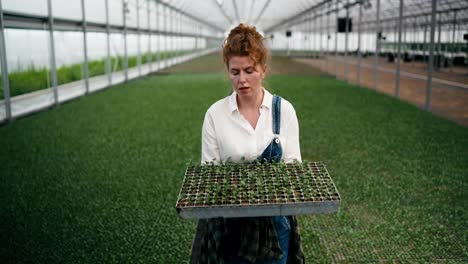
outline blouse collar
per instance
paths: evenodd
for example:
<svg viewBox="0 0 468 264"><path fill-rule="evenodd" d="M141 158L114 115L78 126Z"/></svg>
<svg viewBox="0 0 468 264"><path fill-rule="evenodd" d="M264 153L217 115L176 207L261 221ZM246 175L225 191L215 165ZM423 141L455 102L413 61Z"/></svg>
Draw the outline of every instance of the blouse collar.
<svg viewBox="0 0 468 264"><path fill-rule="evenodd" d="M269 110L272 106L272 98L273 96L269 91L262 87L264 94L262 102L260 108L265 107ZM237 93L234 91L229 97L229 108L232 114L233 113L236 111L238 111L239 113L236 97L237 97Z"/></svg>

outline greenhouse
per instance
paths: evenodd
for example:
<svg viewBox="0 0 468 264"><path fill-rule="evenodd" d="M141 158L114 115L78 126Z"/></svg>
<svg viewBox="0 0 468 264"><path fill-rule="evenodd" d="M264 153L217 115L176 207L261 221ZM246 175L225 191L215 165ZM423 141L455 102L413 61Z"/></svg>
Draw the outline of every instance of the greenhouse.
<svg viewBox="0 0 468 264"><path fill-rule="evenodd" d="M214 263L193 258L201 222L216 219L275 219L281 216L292 224L297 222L303 261L286 263L361 263L371 262L422 263L462 263L468 261L468 50L468 1L458 0L109 0L0 0L0 155L2 163L0 170L1 259L8 263ZM232 163L205 163L207 118L218 100L230 98L234 95L235 109L247 126L245 131L266 138L259 130L266 125L263 113L270 113L276 143L284 147L283 138L295 138L302 163L289 164L261 159L263 147L254 142L256 153L248 153ZM228 56L226 52L240 23L260 33L266 56L264 65L252 59L256 53ZM273 103L255 109L256 120L252 123L250 112L242 112L242 90L249 91L249 87L235 88L235 78L252 78L259 73L265 98L272 93ZM281 126L282 135L274 122L284 120L289 102L299 130ZM242 69L238 77L232 57L253 61L253 71ZM281 117L275 117L275 94L281 97ZM235 150L246 144L243 139L237 144L220 144ZM283 148L283 161L289 157L288 148ZM225 127L226 136L234 132ZM249 33L240 42L255 35ZM219 127L209 123L219 134Z"/></svg>

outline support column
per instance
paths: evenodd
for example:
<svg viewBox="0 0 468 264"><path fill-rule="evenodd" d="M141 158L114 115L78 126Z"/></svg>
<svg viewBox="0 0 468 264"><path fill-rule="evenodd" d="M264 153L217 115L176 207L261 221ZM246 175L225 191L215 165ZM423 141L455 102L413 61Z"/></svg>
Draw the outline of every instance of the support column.
<svg viewBox="0 0 468 264"><path fill-rule="evenodd" d="M182 55L181 48L182 44L181 35L181 24L182 14L178 13L177 17L176 18L176 24L177 40L177 44L176 63L179 63L181 60L181 53Z"/></svg>
<svg viewBox="0 0 468 264"><path fill-rule="evenodd" d="M320 32L319 23L319 18L317 15L317 13L315 13L314 15L315 17L314 22L315 34L316 32L315 39L315 56L317 59L318 60L320 55L319 53L320 51L319 45L320 43ZM320 63L318 61L316 62Z"/></svg>
<svg viewBox="0 0 468 264"><path fill-rule="evenodd" d="M136 7L137 25L137 62L138 72L138 76L141 76L141 53L141 41L140 22L140 5L139 0L136 0Z"/></svg>
<svg viewBox="0 0 468 264"><path fill-rule="evenodd" d="M168 12L166 12L167 7L163 6L164 16L164 22L163 20L164 26L164 33L165 31L164 38L164 51L163 55L164 59L164 66L167 67L168 65L168 60L167 56L168 52L167 50L168 44L167 46L168 41L168 37L167 30L168 32L167 18Z"/></svg>
<svg viewBox="0 0 468 264"><path fill-rule="evenodd" d="M6 115L6 119L10 121L12 120L11 107L10 88L9 79L9 75L7 63L7 59L5 39L4 30L4 25L3 14L2 1L0 1L0 56L2 76L3 88Z"/></svg>
<svg viewBox="0 0 468 264"><path fill-rule="evenodd" d="M309 18L307 22L308 32L309 36L308 43L309 49L308 56L306 57L312 58L313 56L312 50L313 45L312 30L312 15L309 11L309 14L307 15Z"/></svg>
<svg viewBox="0 0 468 264"><path fill-rule="evenodd" d="M83 71L86 91L85 94L89 94L89 79L88 62L87 43L87 27L86 18L85 5L84 1L86 0L81 0L82 14L82 22L83 34L84 54L84 60Z"/></svg>
<svg viewBox="0 0 468 264"><path fill-rule="evenodd" d="M381 29L380 28L380 0L377 0L377 4L376 17L377 19L376 24L377 22L376 29L376 47L375 52L374 71L374 89L377 90L378 88L378 84L379 62L380 42L380 38L379 34Z"/></svg>
<svg viewBox="0 0 468 264"><path fill-rule="evenodd" d="M56 63L55 51L54 30L54 23L52 7L51 0L48 0L47 4L48 6L49 29L50 54L50 71L51 81L54 98L54 103L56 106L59 104L58 91L58 81ZM1 9L0 11L3 12Z"/></svg>
<svg viewBox="0 0 468 264"><path fill-rule="evenodd" d="M156 7L156 25L158 33L157 40L157 46L158 44L157 53L157 58L158 72L161 68L161 52L162 42L161 44L162 37L161 32L162 32L161 28L160 17L162 16L162 12L160 12L161 6L159 3L160 2L155 1Z"/></svg>
<svg viewBox="0 0 468 264"><path fill-rule="evenodd" d="M416 19L414 23L413 22L412 42L410 43L411 51L411 57L412 65L413 69L415 67L415 63L416 43Z"/></svg>
<svg viewBox="0 0 468 264"><path fill-rule="evenodd" d="M174 21L174 17L175 13L174 11L170 9L170 17L169 15L170 23L170 30L171 34L170 43L171 50L170 57L171 65L173 65L175 60L175 52L174 48L175 46L174 41L175 43L175 37L174 33L175 33Z"/></svg>
<svg viewBox="0 0 468 264"><path fill-rule="evenodd" d="M198 50L198 45L199 47L198 43L199 39L198 37L200 29L199 30L199 26L195 21L194 23L195 27L194 29L196 30L197 34L195 38L194 47L194 52L197 52Z"/></svg>
<svg viewBox="0 0 468 264"><path fill-rule="evenodd" d="M316 45L315 37L316 39L315 32L315 18L314 20L315 13L311 14L310 26L311 32L311 57L314 58L315 58L315 43Z"/></svg>
<svg viewBox="0 0 468 264"><path fill-rule="evenodd" d="M106 66L105 64L106 73L108 80L108 85L110 86L112 83L112 76L111 65L110 46L110 35L109 16L109 8L108 1L110 0L105 0L105 4L106 22L106 46L107 50L106 57Z"/></svg>
<svg viewBox="0 0 468 264"><path fill-rule="evenodd" d="M328 57L330 52L329 43L331 37L330 32L330 12L332 4L331 0L328 5L327 22L327 35L326 58L326 71L328 74L329 68L329 61Z"/></svg>
<svg viewBox="0 0 468 264"><path fill-rule="evenodd" d="M122 0L123 10L123 16L124 36L124 53L123 64L123 68L125 80L126 83L128 80L128 56L127 37L127 32L126 13L128 9L128 3L123 0Z"/></svg>
<svg viewBox="0 0 468 264"><path fill-rule="evenodd" d="M441 66L442 55L441 44L441 24L442 24L440 20L442 16L442 13L440 13L438 17L439 21L438 22L438 39L437 44L438 42L437 49L437 55L436 66L436 70L439 70Z"/></svg>
<svg viewBox="0 0 468 264"><path fill-rule="evenodd" d="M338 43L338 27L337 29L338 23L338 6L339 0L336 0L336 16L335 31L335 78L338 78L338 53L337 49Z"/></svg>
<svg viewBox="0 0 468 264"><path fill-rule="evenodd" d="M400 0L399 12L398 27L398 40L396 62L397 62L395 82L395 95L398 99L399 98L399 94L400 76L400 65L401 59L400 61L401 49L402 29L403 9L404 5L404 1Z"/></svg>
<svg viewBox="0 0 468 264"><path fill-rule="evenodd" d="M348 42L349 24L348 20L349 18L349 0L347 0L346 3L346 14L345 33L345 44L344 61L343 66L344 64L344 80L348 81L348 73L347 75L348 70L348 66L349 66L347 58L348 56Z"/></svg>
<svg viewBox="0 0 468 264"><path fill-rule="evenodd" d="M167 50L167 66L170 66L170 64L172 61L172 40L173 42L172 35L172 10L168 8L167 9L167 20L168 18L167 25L167 46L166 44Z"/></svg>
<svg viewBox="0 0 468 264"><path fill-rule="evenodd" d="M455 46L456 27L457 17L457 10L455 10L454 13L454 15L452 27L453 28L452 33L452 38L451 45L452 43L450 50L451 54L450 63L449 68L450 66L450 72L452 72L452 68L454 64Z"/></svg>
<svg viewBox="0 0 468 264"><path fill-rule="evenodd" d="M318 56L320 63L320 64L318 65L323 66L322 57L323 57L322 46L323 37L322 32L322 16L321 16L317 18L318 20L318 29L319 37ZM320 68L322 68L321 66Z"/></svg>
<svg viewBox="0 0 468 264"><path fill-rule="evenodd" d="M357 75L357 85L360 85L361 71L361 57L362 59L361 52L361 43L362 19L362 1L359 5L358 22L358 43L357 54L358 58Z"/></svg>
<svg viewBox="0 0 468 264"><path fill-rule="evenodd" d="M432 83L432 79L434 55L434 51L435 29L436 20L437 4L437 0L432 0L431 22L430 34L429 55L429 65L427 74L426 95L425 111L430 111L431 101Z"/></svg>
<svg viewBox="0 0 468 264"><path fill-rule="evenodd" d="M395 21L393 37L392 39L394 43L393 42L392 53L393 54L395 55L398 48L398 37L399 31L398 24L401 19L398 19L398 21Z"/></svg>
<svg viewBox="0 0 468 264"><path fill-rule="evenodd" d="M150 20L151 15L150 4L152 2L148 1L147 2L146 4L147 8L147 20L148 36L148 41L147 58L147 62L149 69L149 73L153 72L152 71L152 36L153 32L151 26L151 18Z"/></svg>
<svg viewBox="0 0 468 264"><path fill-rule="evenodd" d="M427 52L426 50L427 46L427 26L425 23L424 27L423 40L423 62L427 64L428 63Z"/></svg>

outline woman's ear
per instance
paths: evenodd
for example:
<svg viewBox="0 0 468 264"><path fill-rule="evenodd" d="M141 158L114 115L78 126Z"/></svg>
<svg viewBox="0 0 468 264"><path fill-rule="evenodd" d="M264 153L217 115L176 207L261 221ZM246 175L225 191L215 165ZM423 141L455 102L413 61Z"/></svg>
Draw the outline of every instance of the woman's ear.
<svg viewBox="0 0 468 264"><path fill-rule="evenodd" d="M267 70L267 64L263 64L262 67L262 72L263 70L262 77L262 78L266 78L265 77Z"/></svg>

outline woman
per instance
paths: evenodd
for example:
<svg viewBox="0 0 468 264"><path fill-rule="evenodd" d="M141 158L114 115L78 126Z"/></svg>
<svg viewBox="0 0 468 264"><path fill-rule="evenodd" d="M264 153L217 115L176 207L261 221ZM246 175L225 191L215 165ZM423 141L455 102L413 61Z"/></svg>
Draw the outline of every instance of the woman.
<svg viewBox="0 0 468 264"><path fill-rule="evenodd" d="M268 92L262 85L267 69L267 60L268 52L263 42L263 37L252 27L241 24L230 32L223 46L223 57L232 86L232 94L212 105L206 113L202 131L202 162L239 161L253 161L257 159L269 162L277 162L281 160L286 162L301 161L299 142L298 122L294 108L289 102ZM200 220L198 226L192 249L191 263L304 263L300 237L296 217L276 216L274 217L239 218L221 218Z"/></svg>

